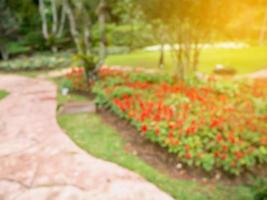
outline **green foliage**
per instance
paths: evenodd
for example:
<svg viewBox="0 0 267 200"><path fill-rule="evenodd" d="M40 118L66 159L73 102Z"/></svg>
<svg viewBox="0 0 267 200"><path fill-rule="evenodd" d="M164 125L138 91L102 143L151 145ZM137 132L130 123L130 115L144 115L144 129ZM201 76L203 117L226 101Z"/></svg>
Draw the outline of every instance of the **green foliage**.
<svg viewBox="0 0 267 200"><path fill-rule="evenodd" d="M240 90L239 86L240 86L237 82L231 81L215 81L212 86L216 92L220 93L221 94L228 95L232 97L233 97L238 94L238 93Z"/></svg>
<svg viewBox="0 0 267 200"><path fill-rule="evenodd" d="M144 47L154 43L154 38L152 34L151 35L151 30L150 26L141 22L135 22L137 23L132 25L130 24L124 24L120 25L114 24L109 24L107 28L107 36L108 42L110 45L117 46L125 46L130 48L131 49L135 49Z"/></svg>
<svg viewBox="0 0 267 200"><path fill-rule="evenodd" d="M83 66L86 72L89 72L94 70L97 64L97 62L98 62L96 57L92 55L81 54L77 54L77 58L81 60L83 64Z"/></svg>
<svg viewBox="0 0 267 200"><path fill-rule="evenodd" d="M267 114L267 101L263 99L259 98L252 98L253 105L255 105L255 109L257 114L260 115Z"/></svg>
<svg viewBox="0 0 267 200"><path fill-rule="evenodd" d="M46 49L45 45L45 41L40 31L31 31L27 33L25 33L25 34L21 41L20 41L16 43L21 43L21 44L32 48L38 50L44 50Z"/></svg>
<svg viewBox="0 0 267 200"><path fill-rule="evenodd" d="M72 81L68 79L65 79L61 80L60 86L61 90L63 88L67 88L71 90L72 88Z"/></svg>
<svg viewBox="0 0 267 200"><path fill-rule="evenodd" d="M31 50L30 47L22 45L21 43L17 42L10 42L9 44L8 42L7 50L11 56L12 55L25 54L29 52Z"/></svg>
<svg viewBox="0 0 267 200"><path fill-rule="evenodd" d="M33 70L51 69L67 67L70 65L71 61L70 57L68 53L60 53L58 54L53 54L55 55L49 54L35 54L35 55L28 58L25 57L13 59L14 60L4 61L0 62L0 70L9 71L16 70L14 71Z"/></svg>
<svg viewBox="0 0 267 200"><path fill-rule="evenodd" d="M153 83L169 83L171 84L173 82L172 77L166 74L162 75L156 74L158 73L152 74L148 74L140 72L132 72L129 77L130 81L135 82L141 82L146 83L144 82Z"/></svg>
<svg viewBox="0 0 267 200"><path fill-rule="evenodd" d="M95 77L96 70L98 62L98 58L92 54L78 53L75 57L76 60L81 62L85 72L85 75L88 81L94 79Z"/></svg>
<svg viewBox="0 0 267 200"><path fill-rule="evenodd" d="M8 95L8 92L1 90L0 91L0 100L4 98Z"/></svg>
<svg viewBox="0 0 267 200"><path fill-rule="evenodd" d="M37 7L32 0L25 0L21 1L11 0L2 0L0 3L0 45L2 50L2 54L13 55L24 53L28 52L30 47L24 44L23 43L24 38L20 36L29 34L36 31L36 26L38 26L38 11ZM16 41L19 44L15 44Z"/></svg>
<svg viewBox="0 0 267 200"><path fill-rule="evenodd" d="M132 96L134 91L133 90L133 89L127 87L121 86L122 87L115 88L111 94L110 95L112 99L117 98L122 98L124 96Z"/></svg>
<svg viewBox="0 0 267 200"><path fill-rule="evenodd" d="M254 185L251 186L251 188L254 194L254 200L267 200L267 179L262 178L262 179L256 181Z"/></svg>

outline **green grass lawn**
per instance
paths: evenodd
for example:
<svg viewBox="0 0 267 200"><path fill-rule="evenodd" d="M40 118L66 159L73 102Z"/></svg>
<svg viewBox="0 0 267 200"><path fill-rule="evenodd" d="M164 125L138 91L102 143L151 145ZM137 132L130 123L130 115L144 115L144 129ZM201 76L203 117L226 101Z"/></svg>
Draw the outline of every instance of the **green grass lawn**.
<svg viewBox="0 0 267 200"><path fill-rule="evenodd" d="M0 100L7 96L8 94L8 92L1 90L0 91Z"/></svg>
<svg viewBox="0 0 267 200"><path fill-rule="evenodd" d="M249 200L253 199L250 189L244 186L225 186L221 184L209 186L186 180L176 180L168 177L161 173L151 166L146 163L138 157L130 153L125 152L124 147L126 143L114 129L108 125L104 124L100 117L96 114L79 114L77 115L70 115L58 116L58 121L60 125L74 142L89 153L99 158L116 163L137 173L171 195L176 199L189 200L234 200ZM58 100L60 104L66 101L66 97L59 95ZM84 100L83 98L75 95L72 97L68 97L69 99Z"/></svg>
<svg viewBox="0 0 267 200"><path fill-rule="evenodd" d="M267 67L267 46L262 47L252 47L244 49L204 49L201 54L200 59L199 70L206 73L210 73L213 71L215 64L222 64L236 69L239 74L245 74L253 72ZM136 51L129 54L115 55L109 56L106 63L109 65L115 65L128 66L150 68L157 68L159 56L159 52L154 52ZM174 64L170 51L166 55L166 71L174 71Z"/></svg>

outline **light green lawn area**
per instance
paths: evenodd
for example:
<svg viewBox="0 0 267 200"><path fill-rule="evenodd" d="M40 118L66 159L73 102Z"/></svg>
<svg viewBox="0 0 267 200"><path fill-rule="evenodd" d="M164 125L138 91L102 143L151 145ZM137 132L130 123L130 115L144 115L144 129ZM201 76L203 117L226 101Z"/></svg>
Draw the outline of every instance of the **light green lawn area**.
<svg viewBox="0 0 267 200"><path fill-rule="evenodd" d="M8 95L8 92L1 90L0 91L0 100L4 98Z"/></svg>
<svg viewBox="0 0 267 200"><path fill-rule="evenodd" d="M252 194L249 188L244 186L226 186L222 184L214 185L209 185L211 186L201 184L188 180L176 180L166 176L158 171L150 165L146 163L138 157L130 153L124 151L126 143L116 131L110 126L105 124L97 114L79 114L77 115L70 115L58 116L58 121L60 125L75 143L90 154L102 159L116 163L137 173L163 190L171 195L176 199L183 200L249 200L253 199ZM59 95L58 99L59 103L66 102L66 98ZM75 95L74 97L67 97L70 99L82 100L84 99Z"/></svg>
<svg viewBox="0 0 267 200"><path fill-rule="evenodd" d="M204 49L201 54L200 59L199 70L206 73L210 73L213 71L215 64L221 64L237 69L238 74L242 74L251 73L262 69L267 68L267 46L262 47L251 47L243 49ZM128 66L150 68L157 68L158 66L159 52L154 52L136 51L129 54L115 55L109 56L106 63L109 65L115 65ZM174 71L174 65L173 59L170 52L166 52L166 71Z"/></svg>

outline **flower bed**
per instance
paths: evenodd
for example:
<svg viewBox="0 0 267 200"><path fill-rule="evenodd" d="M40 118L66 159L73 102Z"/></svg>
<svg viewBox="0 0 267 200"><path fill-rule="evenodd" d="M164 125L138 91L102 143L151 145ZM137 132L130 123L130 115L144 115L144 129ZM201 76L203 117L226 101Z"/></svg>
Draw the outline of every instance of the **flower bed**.
<svg viewBox="0 0 267 200"><path fill-rule="evenodd" d="M100 74L101 78L94 86L93 92L96 94L96 103L100 106L109 108L115 113L121 117L129 121L139 130L141 134L165 148L170 152L177 154L180 160L187 165L200 167L207 171L211 171L215 169L219 169L229 173L237 175L246 170L252 170L255 165L267 163L267 100L266 82L258 82L253 84L228 82L224 83L217 81L201 81L188 83L176 82L171 78L155 75L149 75L133 72L129 73L116 70L103 69Z"/></svg>

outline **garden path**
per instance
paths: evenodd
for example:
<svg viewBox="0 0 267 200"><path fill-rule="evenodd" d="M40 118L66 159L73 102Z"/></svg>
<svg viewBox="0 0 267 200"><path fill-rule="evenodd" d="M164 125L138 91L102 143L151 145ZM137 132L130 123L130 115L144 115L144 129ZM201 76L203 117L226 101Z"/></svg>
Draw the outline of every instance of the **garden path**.
<svg viewBox="0 0 267 200"><path fill-rule="evenodd" d="M0 101L0 200L89 200L135 200L139 199L146 200L169 200L173 198L161 191L156 187L139 176L115 164L98 159L84 152L75 145L59 127L56 120L56 86L47 80L39 78L34 79L12 75L0 75L0 88L6 90L10 93L8 97Z"/></svg>
<svg viewBox="0 0 267 200"><path fill-rule="evenodd" d="M247 76L248 78L257 79L262 79L260 78L265 79L267 79L267 68L265 69L263 69L250 74Z"/></svg>

